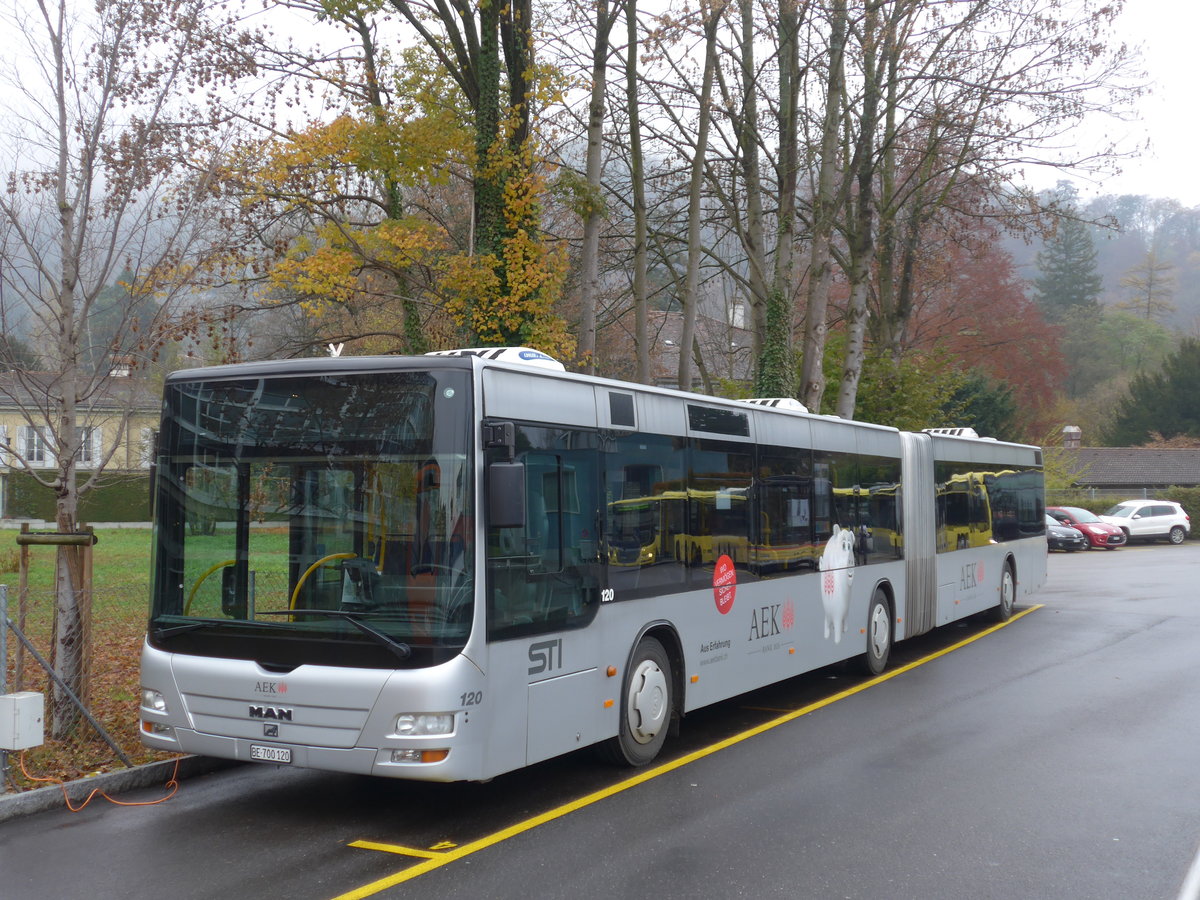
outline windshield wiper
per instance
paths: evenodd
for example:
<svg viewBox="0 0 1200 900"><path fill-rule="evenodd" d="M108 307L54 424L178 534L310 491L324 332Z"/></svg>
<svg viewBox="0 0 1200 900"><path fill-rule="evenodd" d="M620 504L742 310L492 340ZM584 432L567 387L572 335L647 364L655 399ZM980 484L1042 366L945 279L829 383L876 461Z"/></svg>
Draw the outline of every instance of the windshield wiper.
<svg viewBox="0 0 1200 900"><path fill-rule="evenodd" d="M293 610L260 610L256 615L313 615L331 618L339 618L348 622L360 631L378 641L386 647L401 660L408 660L412 654L412 649L409 644L397 641L385 633L376 629L361 619L362 613L351 612L343 610L301 609Z"/></svg>
<svg viewBox="0 0 1200 900"><path fill-rule="evenodd" d="M273 623L262 623L249 620L221 620L206 619L170 626L157 626L153 628L153 633L156 639L164 639L180 634L211 626L223 627L231 624L250 625L275 628L280 627Z"/></svg>
<svg viewBox="0 0 1200 900"><path fill-rule="evenodd" d="M167 627L158 626L154 628L153 632L156 639L160 640L171 637L175 635L188 632L210 625L211 623L207 621L194 622Z"/></svg>

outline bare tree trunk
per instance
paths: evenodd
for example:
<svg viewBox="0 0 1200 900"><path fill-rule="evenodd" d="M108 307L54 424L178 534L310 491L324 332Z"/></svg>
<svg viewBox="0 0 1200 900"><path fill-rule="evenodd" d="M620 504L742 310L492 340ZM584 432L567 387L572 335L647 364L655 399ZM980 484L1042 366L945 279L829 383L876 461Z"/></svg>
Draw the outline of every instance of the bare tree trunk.
<svg viewBox="0 0 1200 900"><path fill-rule="evenodd" d="M72 181L70 150L71 114L67 106L68 92L64 21L60 5L58 28L54 28L55 86L58 145L55 192L59 215L59 282L54 324L57 328L59 368L51 402L56 408L54 451L59 468L55 486L57 531L74 532L77 524L76 462L77 436L76 431L79 364L76 305L76 289L79 277L79 237L75 199L67 190ZM65 686L77 695L82 692L85 656L84 627L80 605L81 570L78 547L59 546L57 550L55 586L54 665ZM52 691L51 734L56 740L68 736L80 715L63 688L56 681ZM85 156L81 164L88 169L93 161Z"/></svg>
<svg viewBox="0 0 1200 900"><path fill-rule="evenodd" d="M596 31L593 49L591 97L587 131L586 178L588 188L581 259L580 325L579 329L578 354L584 371L592 375L595 371L596 327L596 307L598 291L598 268L599 236L605 213L601 184L607 61L609 50L609 37L616 15L609 15L609 0L596 0Z"/></svg>
<svg viewBox="0 0 1200 900"><path fill-rule="evenodd" d="M712 83L716 66L716 32L726 4L724 0L715 3L703 2L701 7L704 18L705 46L697 138L691 166L688 219L687 268L681 298L684 318L680 344L678 375L678 383L681 390L690 390L692 379L691 355L688 351L694 343L697 317L699 274L702 251L701 242L701 198L711 118Z"/></svg>
<svg viewBox="0 0 1200 900"><path fill-rule="evenodd" d="M754 0L738 0L741 29L740 52L742 107L738 149L746 198L746 220L742 241L747 258L748 305L749 319L752 336L751 357L757 362L761 358L766 327L767 269L762 196L763 192L758 142L758 87L754 48L755 44Z"/></svg>
<svg viewBox="0 0 1200 900"><path fill-rule="evenodd" d="M881 49L878 43L880 1L867 4L862 31L864 96L852 169L856 174L857 190L851 220L847 230L849 259L847 274L850 289L845 356L835 413L843 418L853 418L865 357L871 263L875 247L874 238L875 138L879 115L881 54L885 65L890 44L885 40Z"/></svg>
<svg viewBox="0 0 1200 900"><path fill-rule="evenodd" d="M627 40L626 78L627 106L630 135L630 173L633 194L634 236L633 295L635 315L636 381L647 385L651 380L650 343L648 319L648 227L644 180L644 165L641 135L640 110L637 86L638 65L637 61L638 43L636 0L626 0Z"/></svg>
<svg viewBox="0 0 1200 900"><path fill-rule="evenodd" d="M825 388L823 368L827 326L827 313L833 273L832 240L837 208L836 176L837 172L840 129L840 114L844 91L844 56L847 33L847 13L845 0L833 0L830 10L830 38L825 107L822 126L818 181L813 203L814 208L808 295L806 308L801 385L801 400L813 412L820 410Z"/></svg>
<svg viewBox="0 0 1200 900"><path fill-rule="evenodd" d="M793 347L793 296L795 288L795 242L797 227L797 190L799 171L799 105L801 72L799 58L799 37L800 15L795 0L783 0L779 12L779 158L778 163L779 207L775 252L775 267L765 309L763 347L758 366L757 387L761 396L792 396L795 386Z"/></svg>
<svg viewBox="0 0 1200 900"><path fill-rule="evenodd" d="M875 322L873 337L877 344L887 347L896 346L891 333L891 311L895 306L897 245L896 226L897 167L896 152L900 51L893 23L889 31L889 40L892 45L884 68L885 99L879 170L879 216L877 224L878 315Z"/></svg>

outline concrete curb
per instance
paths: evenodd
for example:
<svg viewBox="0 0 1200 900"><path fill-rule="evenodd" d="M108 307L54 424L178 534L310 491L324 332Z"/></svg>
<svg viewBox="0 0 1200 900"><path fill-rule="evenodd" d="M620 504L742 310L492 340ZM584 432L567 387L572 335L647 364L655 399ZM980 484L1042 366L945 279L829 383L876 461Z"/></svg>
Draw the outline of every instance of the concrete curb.
<svg viewBox="0 0 1200 900"><path fill-rule="evenodd" d="M167 784L175 770L176 760L166 760L65 783L66 792L72 804L82 803L92 791L99 790L111 795L137 788ZM0 794L0 823L23 816L34 814L65 806L62 785L51 785L46 787L15 793ZM240 762L199 756L186 756L179 758L178 780L193 777L244 764Z"/></svg>

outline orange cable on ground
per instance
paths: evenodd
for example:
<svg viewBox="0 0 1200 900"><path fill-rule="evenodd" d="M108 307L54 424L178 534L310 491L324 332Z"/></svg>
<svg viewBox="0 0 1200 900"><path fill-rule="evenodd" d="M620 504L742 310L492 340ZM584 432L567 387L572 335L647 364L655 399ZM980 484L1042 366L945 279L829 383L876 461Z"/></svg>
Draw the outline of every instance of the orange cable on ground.
<svg viewBox="0 0 1200 900"><path fill-rule="evenodd" d="M66 807L73 813L81 811L98 795L115 805L132 807L157 805L171 799L179 789L179 784L177 780L180 759L176 759L172 775L165 786L171 788L170 793L159 799L152 801L134 802L120 801L113 798L98 788L93 790L78 807L73 806L67 792L65 783L60 779L53 777L41 777L35 776L28 772L24 763L24 751L19 756L19 766L23 775L31 781L61 785Z"/></svg>

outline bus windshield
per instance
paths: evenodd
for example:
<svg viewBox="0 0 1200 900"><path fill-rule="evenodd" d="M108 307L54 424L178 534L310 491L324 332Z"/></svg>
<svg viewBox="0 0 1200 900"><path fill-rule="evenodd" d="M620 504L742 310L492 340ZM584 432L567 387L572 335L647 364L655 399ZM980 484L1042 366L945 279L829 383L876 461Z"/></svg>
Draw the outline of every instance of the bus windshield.
<svg viewBox="0 0 1200 900"><path fill-rule="evenodd" d="M168 384L157 459L155 561L150 641L164 649L249 659L286 668L306 663L390 667L433 663L461 649L469 634L473 608L473 500L470 375L464 370L442 369L344 375L184 381Z"/></svg>

